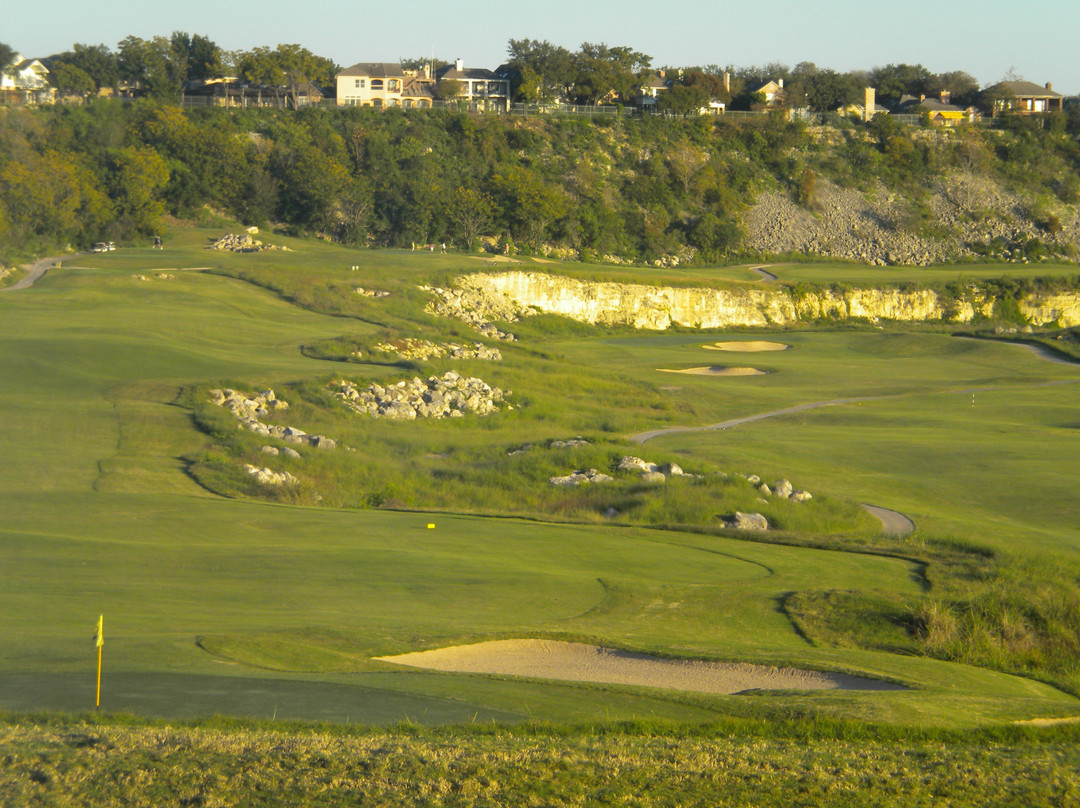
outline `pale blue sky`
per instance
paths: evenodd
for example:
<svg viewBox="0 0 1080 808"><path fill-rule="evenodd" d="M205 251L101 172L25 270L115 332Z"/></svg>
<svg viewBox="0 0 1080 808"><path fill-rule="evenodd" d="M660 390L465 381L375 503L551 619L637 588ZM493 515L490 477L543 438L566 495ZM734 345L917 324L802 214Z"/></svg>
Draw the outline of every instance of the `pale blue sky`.
<svg viewBox="0 0 1080 808"><path fill-rule="evenodd" d="M776 0L766 3L711 3L706 0L624 0L545 0L525 3L484 0L382 2L333 0L299 2L236 0L144 0L58 0L5 14L0 40L29 56L38 57L69 49L74 42L115 45L128 34L146 38L179 30L207 36L228 50L294 41L345 66L362 61L388 61L431 54L449 60L461 57L468 66L494 68L504 60L509 38L547 40L575 51L583 41L625 45L653 56L653 65L812 63L837 70L866 69L889 63L920 63L934 72L964 69L985 85L1001 79L1009 72L1067 94L1080 94L1080 61L1075 52L1080 23L1080 3L1075 0L1030 0L1024 2L937 0L876 3L865 0Z"/></svg>

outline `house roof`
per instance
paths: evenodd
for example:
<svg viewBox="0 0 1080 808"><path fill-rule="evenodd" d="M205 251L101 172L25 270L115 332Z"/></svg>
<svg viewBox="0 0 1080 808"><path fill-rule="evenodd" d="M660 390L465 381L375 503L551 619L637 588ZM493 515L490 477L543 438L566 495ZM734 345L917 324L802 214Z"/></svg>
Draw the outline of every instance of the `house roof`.
<svg viewBox="0 0 1080 808"><path fill-rule="evenodd" d="M461 70L456 69L456 65L450 64L439 69L436 73L437 79L474 80L483 80L487 81L496 80L504 80L494 72L490 70L482 68L465 68Z"/></svg>
<svg viewBox="0 0 1080 808"><path fill-rule="evenodd" d="M406 78L400 64L394 63L357 63L339 72L337 76L351 77L356 76L379 78Z"/></svg>
<svg viewBox="0 0 1080 808"><path fill-rule="evenodd" d="M1051 98L1063 98L1062 94L1056 92L1046 87L1033 82L1020 80L1021 81L1002 81L994 87L999 88L1010 95L1018 97Z"/></svg>
<svg viewBox="0 0 1080 808"><path fill-rule="evenodd" d="M784 89L776 80L771 80L752 91L758 93L783 93Z"/></svg>
<svg viewBox="0 0 1080 808"><path fill-rule="evenodd" d="M654 73L642 82L642 88L666 89L668 85L664 78Z"/></svg>
<svg viewBox="0 0 1080 808"><path fill-rule="evenodd" d="M427 98L434 99L434 94L435 84L434 80L422 77L408 77L405 82L401 94L402 98Z"/></svg>

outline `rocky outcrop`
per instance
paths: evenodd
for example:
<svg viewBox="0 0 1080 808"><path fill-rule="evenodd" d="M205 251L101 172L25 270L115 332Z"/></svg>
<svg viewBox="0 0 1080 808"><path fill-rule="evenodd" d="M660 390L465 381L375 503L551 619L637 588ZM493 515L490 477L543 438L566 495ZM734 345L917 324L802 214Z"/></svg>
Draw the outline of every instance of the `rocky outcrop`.
<svg viewBox="0 0 1080 808"><path fill-rule="evenodd" d="M337 449L337 441L321 435L310 435L295 427L265 424L260 420L276 412L281 412L288 409L288 403L277 398L273 390L269 389L249 397L235 390L226 388L209 390L211 403L224 407L237 417L240 427L264 436L276 438L285 442L325 449Z"/></svg>
<svg viewBox="0 0 1080 808"><path fill-rule="evenodd" d="M251 234L226 234L209 245L208 249L220 251L240 252L245 253L267 250L287 250L287 247L279 247L272 245L265 245L262 241L253 239Z"/></svg>
<svg viewBox="0 0 1080 808"><path fill-rule="evenodd" d="M576 470L565 476L554 476L549 479L549 483L554 486L558 486L575 487L584 484L595 484L606 483L614 480L611 476L601 473L597 469L592 468L588 469Z"/></svg>
<svg viewBox="0 0 1080 808"><path fill-rule="evenodd" d="M874 289L836 288L806 290L777 285L732 287L720 289L696 287L663 287L611 282L591 282L537 272L516 271L490 274L475 274L459 278L460 290L468 291L454 297L454 307L435 307L437 313L466 317L475 301L481 318L493 316L516 317L542 310L586 323L606 325L629 325L636 328L662 330L675 326L709 329L736 327L771 327L823 319L838 320L944 321L962 323L993 314L995 299L973 284L956 296L929 289ZM1066 327L1080 324L1080 292L1034 293L1017 302L1021 313L1035 325Z"/></svg>
<svg viewBox="0 0 1080 808"><path fill-rule="evenodd" d="M261 484L272 486L279 486L287 484L294 484L299 481L287 471L281 472L276 472L268 468L255 466L250 464L245 464L245 470Z"/></svg>
<svg viewBox="0 0 1080 808"><path fill-rule="evenodd" d="M512 409L505 397L510 393L488 385L480 379L463 377L453 370L441 376L431 376L426 381L418 378L385 386L373 383L363 390L348 380L335 380L329 386L334 395L346 406L355 412L371 416L399 420L411 420L417 418L430 418L461 417L467 414L485 415L498 411L501 403Z"/></svg>
<svg viewBox="0 0 1080 808"><path fill-rule="evenodd" d="M425 340L413 338L405 338L377 344L374 348L380 352L393 354L405 359L420 360L448 357L454 359L474 359L494 361L501 361L502 357L501 352L496 348L490 348L478 342L469 346L452 343L438 344Z"/></svg>

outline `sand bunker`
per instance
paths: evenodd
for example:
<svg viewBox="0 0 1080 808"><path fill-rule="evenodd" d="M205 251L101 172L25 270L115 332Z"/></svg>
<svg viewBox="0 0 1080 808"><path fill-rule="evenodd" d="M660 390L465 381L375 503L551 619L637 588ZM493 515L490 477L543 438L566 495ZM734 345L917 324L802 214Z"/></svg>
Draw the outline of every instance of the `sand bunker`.
<svg viewBox="0 0 1080 808"><path fill-rule="evenodd" d="M673 369L657 368L659 372L678 373L696 375L723 376L741 376L764 375L765 371L750 367L705 366L706 367L698 367L679 369Z"/></svg>
<svg viewBox="0 0 1080 808"><path fill-rule="evenodd" d="M731 341L727 342L719 342L701 346L706 349L713 350L736 352L757 352L780 351L788 350L790 346L783 343L764 341Z"/></svg>
<svg viewBox="0 0 1080 808"><path fill-rule="evenodd" d="M902 685L844 674L746 664L664 659L586 644L544 640L519 639L495 641L378 658L382 661L413 667L450 672L496 674L562 680L643 686L705 693L734 694L752 690L798 689L902 690Z"/></svg>

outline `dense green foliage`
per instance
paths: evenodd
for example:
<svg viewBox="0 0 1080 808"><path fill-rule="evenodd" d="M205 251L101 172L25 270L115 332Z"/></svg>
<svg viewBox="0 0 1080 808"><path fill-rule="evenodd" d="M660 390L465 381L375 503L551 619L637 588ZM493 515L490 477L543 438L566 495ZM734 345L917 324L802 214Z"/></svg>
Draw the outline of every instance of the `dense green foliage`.
<svg viewBox="0 0 1080 808"><path fill-rule="evenodd" d="M1019 122L1008 131L975 129L934 133L908 128L880 115L869 127L814 131L769 115L742 124L707 118L673 120L650 116L615 120L505 119L445 111L381 112L357 108L291 111L181 110L147 101L130 104L100 101L33 111L8 109L0 113L0 239L9 254L150 235L162 227L162 216L205 216L208 207L254 225L279 224L294 233L318 233L347 244L394 246L446 242L472 248L481 235L528 252L549 245L582 259L608 254L645 262L676 254L683 259L718 259L739 248L739 214L760 189L784 188L800 203L813 209L816 179L866 186L881 180L911 201L911 229L933 234L934 220L921 202L928 179L949 171L985 172L1030 196L1032 218L1050 234L1062 229L1049 198L1075 203L1080 185L1080 150L1074 136L1055 124L1042 129ZM1041 244L1017 245L1034 259L1047 252ZM990 254L1014 245L986 245Z"/></svg>

